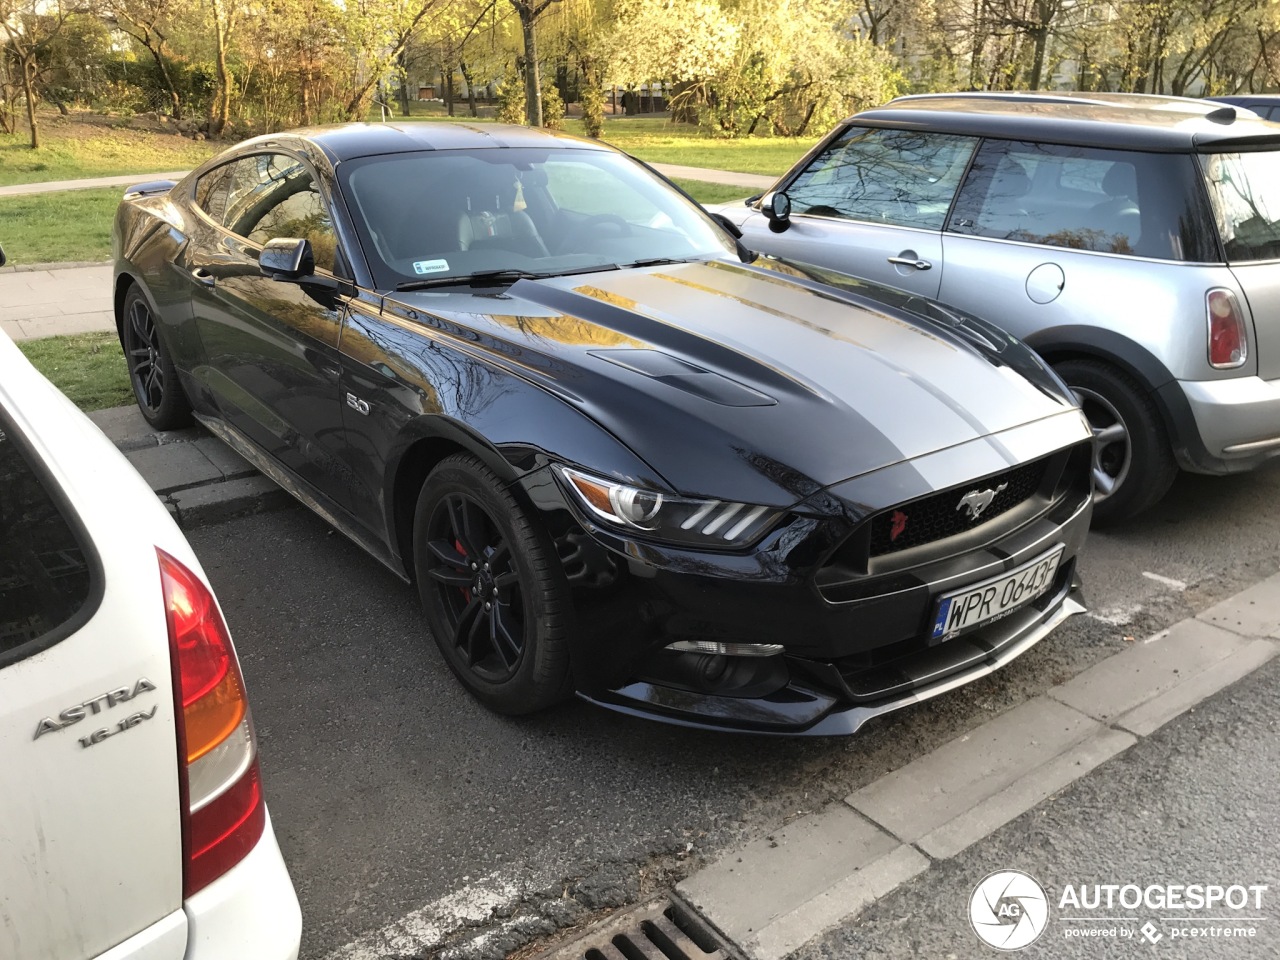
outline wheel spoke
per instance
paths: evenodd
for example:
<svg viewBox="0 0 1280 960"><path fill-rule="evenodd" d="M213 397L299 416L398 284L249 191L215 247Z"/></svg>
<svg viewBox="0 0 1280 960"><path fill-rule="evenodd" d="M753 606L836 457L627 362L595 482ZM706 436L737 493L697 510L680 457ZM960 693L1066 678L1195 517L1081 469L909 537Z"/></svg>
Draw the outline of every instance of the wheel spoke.
<svg viewBox="0 0 1280 960"><path fill-rule="evenodd" d="M456 540L462 544L462 548L469 557L480 558L483 554L484 542L475 529L478 509L468 499L454 495L447 500L453 532Z"/></svg>
<svg viewBox="0 0 1280 960"><path fill-rule="evenodd" d="M149 311L140 303L135 303L131 312L131 322L136 337L148 347L153 347L152 328L150 322Z"/></svg>
<svg viewBox="0 0 1280 960"><path fill-rule="evenodd" d="M427 574L433 579L447 586L457 587L465 589L470 588L473 583L473 579L469 572L450 569L446 567L432 567Z"/></svg>
<svg viewBox="0 0 1280 960"><path fill-rule="evenodd" d="M1127 439L1127 434L1123 425L1119 423L1115 423L1107 427L1094 431L1094 438L1095 442L1101 445L1123 441Z"/></svg>
<svg viewBox="0 0 1280 960"><path fill-rule="evenodd" d="M469 571L468 559L450 543L444 540L437 540L428 541L428 547L437 559L460 571ZM470 579L469 572L466 579Z"/></svg>
<svg viewBox="0 0 1280 960"><path fill-rule="evenodd" d="M482 609L482 603L478 597L473 597L459 617L455 633L455 645L465 654L468 667L474 666L476 661L475 650L475 634Z"/></svg>
<svg viewBox="0 0 1280 960"><path fill-rule="evenodd" d="M493 577L494 586L498 592L503 593L518 583L519 577L515 571L510 571Z"/></svg>
<svg viewBox="0 0 1280 960"><path fill-rule="evenodd" d="M498 602L490 612L491 632L495 650L509 670L518 661L520 653L520 643L517 637L518 629L513 633L509 605Z"/></svg>
<svg viewBox="0 0 1280 960"><path fill-rule="evenodd" d="M1110 495L1114 490L1116 483L1116 479L1109 474L1100 466L1095 466L1092 471L1095 484L1097 490L1104 495Z"/></svg>

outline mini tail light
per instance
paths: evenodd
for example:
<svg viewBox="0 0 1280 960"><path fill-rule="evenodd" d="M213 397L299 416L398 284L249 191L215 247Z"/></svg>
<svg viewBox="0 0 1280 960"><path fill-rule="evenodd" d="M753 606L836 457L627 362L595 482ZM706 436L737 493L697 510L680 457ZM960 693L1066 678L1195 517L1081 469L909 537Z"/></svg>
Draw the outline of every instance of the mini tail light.
<svg viewBox="0 0 1280 960"><path fill-rule="evenodd" d="M190 897L239 863L255 846L264 831L265 814L255 740L243 682L227 628L214 598L202 581L172 556L158 549L171 652L178 736L180 785L183 807L184 898Z"/></svg>
<svg viewBox="0 0 1280 960"><path fill-rule="evenodd" d="M1208 291L1206 298L1208 325L1208 352L1210 365L1215 368L1224 369L1239 367L1247 360L1247 339L1243 315L1235 294L1228 289L1216 288Z"/></svg>

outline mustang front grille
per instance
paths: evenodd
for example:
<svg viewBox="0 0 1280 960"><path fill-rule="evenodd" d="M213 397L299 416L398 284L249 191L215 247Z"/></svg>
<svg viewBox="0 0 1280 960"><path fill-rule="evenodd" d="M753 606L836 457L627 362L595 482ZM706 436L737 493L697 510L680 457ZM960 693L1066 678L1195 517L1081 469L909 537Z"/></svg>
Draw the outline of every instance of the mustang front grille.
<svg viewBox="0 0 1280 960"><path fill-rule="evenodd" d="M1024 502L1040 488L1048 461L1044 458L992 477L923 498L883 512L871 520L870 557L879 557L960 534L997 517Z"/></svg>

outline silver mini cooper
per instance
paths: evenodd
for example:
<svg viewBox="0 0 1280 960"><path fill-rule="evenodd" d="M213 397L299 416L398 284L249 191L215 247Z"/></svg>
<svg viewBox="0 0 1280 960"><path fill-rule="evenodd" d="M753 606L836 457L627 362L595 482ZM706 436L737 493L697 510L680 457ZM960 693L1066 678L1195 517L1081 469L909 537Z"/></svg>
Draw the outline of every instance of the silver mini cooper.
<svg viewBox="0 0 1280 960"><path fill-rule="evenodd" d="M944 301L998 323L1037 349L1075 391L1094 429L1095 519L1114 522L1142 511L1164 496L1179 469L1217 475L1247 470L1280 452L1280 127L1242 108L1195 100L1122 94L1013 94L914 95L856 115L839 126L762 196L714 208L742 227L745 244L763 252L809 262Z"/></svg>

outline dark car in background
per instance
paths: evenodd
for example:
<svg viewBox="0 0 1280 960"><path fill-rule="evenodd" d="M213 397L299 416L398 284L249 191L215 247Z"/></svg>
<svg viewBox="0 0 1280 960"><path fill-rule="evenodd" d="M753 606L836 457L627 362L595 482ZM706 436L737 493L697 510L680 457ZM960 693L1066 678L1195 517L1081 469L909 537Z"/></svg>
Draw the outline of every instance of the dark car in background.
<svg viewBox="0 0 1280 960"><path fill-rule="evenodd" d="M913 95L858 114L838 126L761 198L713 207L742 228L747 246L890 284L977 314L1018 336L1048 360L1078 396L1095 432L1096 519L1126 520L1160 500L1180 469L1216 475L1251 469L1280 452L1280 126L1207 101L1134 94L994 94Z"/></svg>
<svg viewBox="0 0 1280 960"><path fill-rule="evenodd" d="M506 714L539 710L574 692L610 707L692 725L771 732L850 733L869 717L948 690L1008 662L1078 610L1076 559L1090 519L1090 433L1068 389L1031 351L993 326L926 300L810 267L754 258L724 226L640 163L598 143L515 127L423 124L352 126L253 139L208 162L179 183L144 184L128 192L114 224L116 313L140 409L155 426L172 427L192 415L419 591L429 629L448 666L480 701Z"/></svg>

